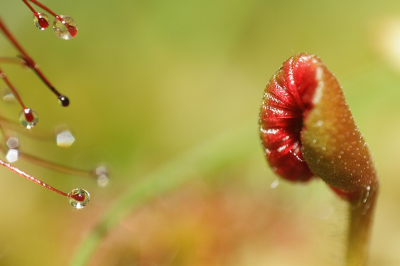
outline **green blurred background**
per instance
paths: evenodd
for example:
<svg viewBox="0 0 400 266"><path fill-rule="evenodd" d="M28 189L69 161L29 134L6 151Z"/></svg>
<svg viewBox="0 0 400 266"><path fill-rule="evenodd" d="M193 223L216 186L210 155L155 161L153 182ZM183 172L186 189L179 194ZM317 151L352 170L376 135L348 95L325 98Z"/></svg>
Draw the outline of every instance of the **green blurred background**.
<svg viewBox="0 0 400 266"><path fill-rule="evenodd" d="M258 0L234 1L155 1L42 0L54 12L74 17L79 29L77 37L69 42L55 38L52 29L42 32L33 27L31 11L20 1L0 1L0 15L28 52L55 86L72 100L69 108L60 108L55 98L32 72L10 65L2 65L28 106L37 110L40 121L34 132L50 133L59 125L68 124L77 140L69 149L58 148L51 138L42 140L20 135L21 150L53 162L81 169L91 169L104 162L110 166L112 179L108 187L101 188L92 180L61 174L20 160L15 165L66 192L80 186L91 193L91 203L85 210L74 210L65 199L30 182L5 169L1 169L0 265L253 265L342 265L345 242L346 207L321 181L315 180L306 185L295 185L281 181L268 169L259 143L257 128L259 106L265 85L284 60L299 51L317 54L340 81L356 121L374 155L382 183L371 246L370 265L400 265L398 249L400 236L399 193L400 153L400 1L262 1ZM5 117L17 120L20 106L3 103L0 110ZM194 147L207 147L203 157L193 154L193 161L204 159L194 170L186 155ZM13 56L18 53L3 36L0 40L0 56ZM165 165L185 178L184 183L162 178ZM101 236L91 248L83 245L94 233ZM173 186L167 192L156 189L160 182ZM142 189L142 194L130 196L135 188ZM85 253L89 259L77 262ZM133 200L140 202L131 209ZM120 198L128 198L122 206Z"/></svg>

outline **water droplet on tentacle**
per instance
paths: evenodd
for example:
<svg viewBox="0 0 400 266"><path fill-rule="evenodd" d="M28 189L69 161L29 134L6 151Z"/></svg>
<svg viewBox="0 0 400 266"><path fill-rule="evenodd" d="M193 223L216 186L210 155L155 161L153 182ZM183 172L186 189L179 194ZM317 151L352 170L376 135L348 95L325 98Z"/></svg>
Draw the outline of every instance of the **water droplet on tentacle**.
<svg viewBox="0 0 400 266"><path fill-rule="evenodd" d="M36 12L35 14L34 12L33 20L34 24L37 28L41 30L45 30L49 25L49 21L50 21L48 16L44 13Z"/></svg>
<svg viewBox="0 0 400 266"><path fill-rule="evenodd" d="M60 39L68 40L73 38L76 36L78 29L77 29L75 21L70 17L65 15L59 15L61 16L56 16L53 25L53 29L57 37L62 38Z"/></svg>
<svg viewBox="0 0 400 266"><path fill-rule="evenodd" d="M70 103L68 98L66 96L62 95L61 95L58 97L58 101L61 106L65 107L69 106L69 102Z"/></svg>
<svg viewBox="0 0 400 266"><path fill-rule="evenodd" d="M68 194L69 201L71 205L72 206L77 209L81 209L87 206L88 203L90 199L90 195L86 190L78 188L74 189Z"/></svg>
<svg viewBox="0 0 400 266"><path fill-rule="evenodd" d="M37 113L33 110L29 108L25 108L20 112L19 119L21 125L29 129L33 128L38 122L38 117Z"/></svg>

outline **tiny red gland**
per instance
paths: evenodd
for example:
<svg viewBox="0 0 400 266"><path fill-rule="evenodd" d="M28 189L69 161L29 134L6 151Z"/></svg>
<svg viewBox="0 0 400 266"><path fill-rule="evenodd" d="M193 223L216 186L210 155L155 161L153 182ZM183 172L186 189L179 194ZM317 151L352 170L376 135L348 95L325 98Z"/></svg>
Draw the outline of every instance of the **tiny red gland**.
<svg viewBox="0 0 400 266"><path fill-rule="evenodd" d="M84 201L85 200L85 196L81 194L74 194L76 195L71 195L72 198L80 202Z"/></svg>
<svg viewBox="0 0 400 266"><path fill-rule="evenodd" d="M61 106L69 106L69 99L65 96L59 93L43 74L40 70L38 66L22 47L5 24L0 17L0 30L14 47L18 50L20 54L16 59L4 57L0 57L0 63L17 63L27 67L31 68L48 87L57 97ZM70 193L66 193L54 188L49 185L0 159L0 165L43 187L68 198L69 202L74 208L79 209L86 207L90 199L90 195L86 190L78 188L74 189ZM30 108L26 108L22 100L17 91L7 77L7 76L0 68L0 77L7 85L23 109L19 114L19 118L21 125L28 129L32 129L38 122L38 116L36 112ZM36 0L22 0L33 13L33 23L39 30L43 30L49 27L49 19L46 13L36 12L29 1L45 10L57 19L59 16L42 4ZM23 157L29 161L43 166L49 168L63 172L75 174L82 176L93 177L92 171L86 171L62 166L40 159L36 157L18 152L19 157ZM55 22L53 26L55 32L61 31L62 34L66 34L68 36L57 36L66 40L71 34L73 38L77 33L77 28L74 20L67 16L60 16L61 20L63 24L61 29L56 27L59 21ZM0 129L2 132L8 123L0 125ZM1 121L10 122L6 119L2 118ZM8 147L11 149L11 145L7 142ZM0 147L1 152L5 151ZM69 23L62 19L65 18ZM69 29L67 33L65 29ZM3 133L4 137L8 137Z"/></svg>
<svg viewBox="0 0 400 266"><path fill-rule="evenodd" d="M21 54L21 58L26 62L26 65L30 67L39 77L56 96L58 97L62 96L49 81L40 70L38 66L34 61L26 52L11 33L0 18L0 29L9 40ZM24 104L14 89L13 92L19 102L20 102L21 106L24 106ZM62 106L68 106L68 104L62 104ZM35 3L37 4L36 0Z"/></svg>
<svg viewBox="0 0 400 266"><path fill-rule="evenodd" d="M27 108L25 108L24 111L26 120L28 121L26 122L30 122L34 121L34 116L31 109Z"/></svg>
<svg viewBox="0 0 400 266"><path fill-rule="evenodd" d="M38 22L40 26L44 29L48 28L49 24L47 20L41 16L38 12L35 12L34 15L38 18Z"/></svg>
<svg viewBox="0 0 400 266"><path fill-rule="evenodd" d="M67 25L68 31L72 37L75 37L77 35L77 31L76 27L68 25L68 27Z"/></svg>

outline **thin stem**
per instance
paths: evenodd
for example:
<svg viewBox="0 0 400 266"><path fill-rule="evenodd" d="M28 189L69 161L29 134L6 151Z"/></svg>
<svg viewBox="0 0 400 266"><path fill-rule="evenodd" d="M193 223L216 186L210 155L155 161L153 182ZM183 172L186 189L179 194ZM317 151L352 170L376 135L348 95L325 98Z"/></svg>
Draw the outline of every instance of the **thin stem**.
<svg viewBox="0 0 400 266"><path fill-rule="evenodd" d="M29 180L50 190L61 195L68 197L68 193L63 192L48 185L36 178L32 176L9 164L2 160L0 160L0 165L5 167L10 170L24 177Z"/></svg>
<svg viewBox="0 0 400 266"><path fill-rule="evenodd" d="M53 136L49 133L45 133L38 131L27 131L26 128L21 127L21 124L9 120L1 115L0 116L0 129L4 123L6 128L31 138L43 140L47 140ZM6 136L6 133L2 135Z"/></svg>
<svg viewBox="0 0 400 266"><path fill-rule="evenodd" d="M94 171L83 170L81 169L76 169L69 167L50 162L29 154L23 153L20 150L18 153L19 158L25 159L25 160L34 164L42 166L49 169L54 170L59 172L76 176L92 178L96 176ZM16 126L16 130L18 131L22 128L21 127L14 123L1 116L0 117L0 133L5 137L7 136L6 135L3 129L2 123L7 123L8 125L12 125ZM20 131L21 135L27 132ZM0 146L0 151L4 152L4 151ZM32 137L30 133L28 136Z"/></svg>
<svg viewBox="0 0 400 266"><path fill-rule="evenodd" d="M92 178L96 176L94 171L90 171L86 170L76 169L69 167L50 162L29 154L23 153L20 150L18 153L18 157L34 164L42 166L48 169L54 170L59 172L76 176ZM5 137L6 135L3 129L3 127L0 123L0 130L1 134ZM0 122L1 122L11 123L8 120L0 116ZM4 153L4 151L0 146L0 151Z"/></svg>
<svg viewBox="0 0 400 266"><path fill-rule="evenodd" d="M11 83L4 72L0 69L0 78L2 78L4 80L8 87L12 92L17 100L20 104L23 109L27 109L26 108L18 92L17 91Z"/></svg>
<svg viewBox="0 0 400 266"><path fill-rule="evenodd" d="M56 19L60 21L69 28L70 24L66 22L63 18L58 15L46 6L39 2L35 0L29 0L31 2L48 12ZM37 13L35 9L29 4L28 0L27 0L22 0L35 15Z"/></svg>
<svg viewBox="0 0 400 266"><path fill-rule="evenodd" d="M22 59L26 61L27 66L29 66L38 76L47 86L58 98L62 97L66 97L59 93L44 75L40 70L39 67L34 61L27 53L18 42L16 39L7 28L4 23L0 16L0 29L4 34L10 41L14 46L22 55Z"/></svg>
<svg viewBox="0 0 400 266"><path fill-rule="evenodd" d="M350 220L348 238L348 248L346 256L346 266L364 266L367 264L369 244L376 201L378 193L378 185L370 191L365 191L358 201L354 201L350 202Z"/></svg>
<svg viewBox="0 0 400 266"><path fill-rule="evenodd" d="M76 176L85 177L93 177L94 175L92 171L83 170L71 168L47 161L31 155L19 152L18 155L21 158L34 164L42 166L46 168L54 170L62 173L69 174Z"/></svg>
<svg viewBox="0 0 400 266"><path fill-rule="evenodd" d="M24 67L28 67L28 66L25 60L21 58L9 57L0 57L0 63L16 64L20 65Z"/></svg>
<svg viewBox="0 0 400 266"><path fill-rule="evenodd" d="M3 126L0 122L0 132L4 139L6 138L6 134L4 130ZM0 119L1 121L1 116Z"/></svg>
<svg viewBox="0 0 400 266"><path fill-rule="evenodd" d="M52 16L56 17L59 16L50 9L46 6L35 0L29 0L31 2L43 9L50 13ZM31 10L34 14L36 12L33 7L29 4L28 0L21 0L31 9Z"/></svg>

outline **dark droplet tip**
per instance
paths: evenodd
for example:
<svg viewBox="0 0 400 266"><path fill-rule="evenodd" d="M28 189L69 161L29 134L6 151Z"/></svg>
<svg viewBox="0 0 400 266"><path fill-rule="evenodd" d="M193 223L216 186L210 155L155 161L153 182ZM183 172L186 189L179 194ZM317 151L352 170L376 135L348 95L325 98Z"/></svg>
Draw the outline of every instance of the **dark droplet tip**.
<svg viewBox="0 0 400 266"><path fill-rule="evenodd" d="M68 98L66 96L62 95L61 94L58 98L58 100L61 106L62 105L64 107L65 107L69 106L69 102L70 103Z"/></svg>

